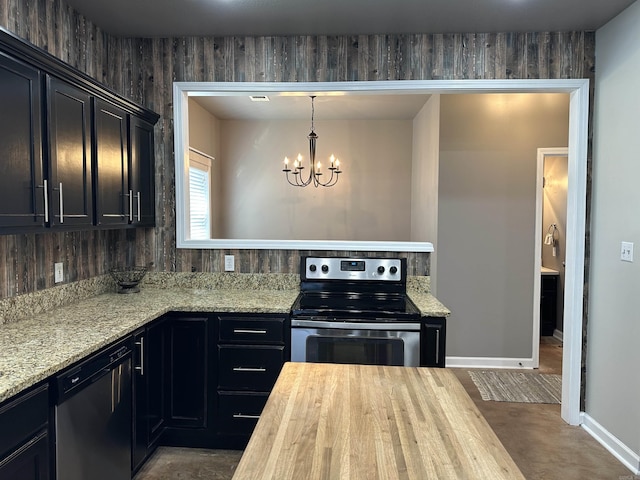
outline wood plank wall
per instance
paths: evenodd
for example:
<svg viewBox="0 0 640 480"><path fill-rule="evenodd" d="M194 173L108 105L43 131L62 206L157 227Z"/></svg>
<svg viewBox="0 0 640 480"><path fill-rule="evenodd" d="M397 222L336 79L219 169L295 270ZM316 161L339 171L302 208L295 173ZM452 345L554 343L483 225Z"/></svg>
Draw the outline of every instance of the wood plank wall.
<svg viewBox="0 0 640 480"><path fill-rule="evenodd" d="M161 118L156 127L157 228L148 229L18 235L0 235L0 299L53 286L53 262L64 261L66 266L65 283L104 274L112 264L144 264L159 271L223 271L224 254L235 253L237 269L242 272L297 272L300 255L315 252L248 250L176 250L175 245L175 220L172 97L172 81L335 81L460 79L589 78L593 87L595 55L595 32L467 34L445 34L261 37L200 37L144 39L115 37L107 34L59 0L3 0L0 4L0 25L60 58L120 93L159 113ZM410 274L429 274L429 254L407 253Z"/></svg>

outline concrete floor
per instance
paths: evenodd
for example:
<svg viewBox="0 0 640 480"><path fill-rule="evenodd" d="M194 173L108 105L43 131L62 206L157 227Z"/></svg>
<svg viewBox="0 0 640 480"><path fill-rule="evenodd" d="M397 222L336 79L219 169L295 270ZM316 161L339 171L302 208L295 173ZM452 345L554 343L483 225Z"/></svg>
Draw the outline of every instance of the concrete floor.
<svg viewBox="0 0 640 480"><path fill-rule="evenodd" d="M455 373L477 406L528 480L627 480L633 477L630 471L581 428L567 425L560 417L560 405L496 402L482 400L466 369L454 369ZM243 452L237 451L190 449L161 447L144 466L133 480L178 480L205 479L230 480ZM561 373L562 357L562 345L551 337L543 337L540 349L540 367L536 373Z"/></svg>

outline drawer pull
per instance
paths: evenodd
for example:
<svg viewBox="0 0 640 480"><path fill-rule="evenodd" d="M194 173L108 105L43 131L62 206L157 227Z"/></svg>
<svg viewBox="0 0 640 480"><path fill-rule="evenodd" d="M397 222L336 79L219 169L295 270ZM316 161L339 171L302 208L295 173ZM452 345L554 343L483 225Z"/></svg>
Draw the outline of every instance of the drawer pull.
<svg viewBox="0 0 640 480"><path fill-rule="evenodd" d="M249 329L235 329L234 328L233 333L238 334L267 334L267 330Z"/></svg>
<svg viewBox="0 0 640 480"><path fill-rule="evenodd" d="M238 372L266 372L266 368L262 367L252 368L254 367L233 367L233 371Z"/></svg>
<svg viewBox="0 0 640 480"><path fill-rule="evenodd" d="M254 415L238 413L239 414L233 414L233 418L240 419L259 419L260 417L260 415Z"/></svg>

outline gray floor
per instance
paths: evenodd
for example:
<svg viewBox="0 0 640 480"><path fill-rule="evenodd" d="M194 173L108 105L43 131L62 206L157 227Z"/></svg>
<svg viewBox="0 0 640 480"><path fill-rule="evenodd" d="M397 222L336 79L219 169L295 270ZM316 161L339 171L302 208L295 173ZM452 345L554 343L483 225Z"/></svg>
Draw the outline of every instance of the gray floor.
<svg viewBox="0 0 640 480"><path fill-rule="evenodd" d="M514 460L528 480L626 480L633 477L631 472L581 428L567 425L560 417L560 405L535 404L483 401L465 369L455 369L456 375L509 452ZM174 480L210 479L221 480L231 479L242 453L237 451L172 448L162 447L153 455L134 480ZM543 337L540 350L540 367L536 373L561 373L562 345L551 337Z"/></svg>

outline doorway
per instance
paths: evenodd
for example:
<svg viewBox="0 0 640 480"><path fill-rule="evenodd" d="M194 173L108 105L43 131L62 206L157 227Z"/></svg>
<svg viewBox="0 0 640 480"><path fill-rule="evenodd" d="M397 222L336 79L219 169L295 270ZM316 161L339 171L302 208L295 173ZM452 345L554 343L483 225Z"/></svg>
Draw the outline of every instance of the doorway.
<svg viewBox="0 0 640 480"><path fill-rule="evenodd" d="M563 337L565 271L566 261L567 194L568 190L568 148L559 147L557 148L538 148L537 155L536 234L535 233L536 257L539 261L534 272L536 279L534 297L540 301L534 303L534 340L535 363L537 367L542 368L539 349L562 345Z"/></svg>

